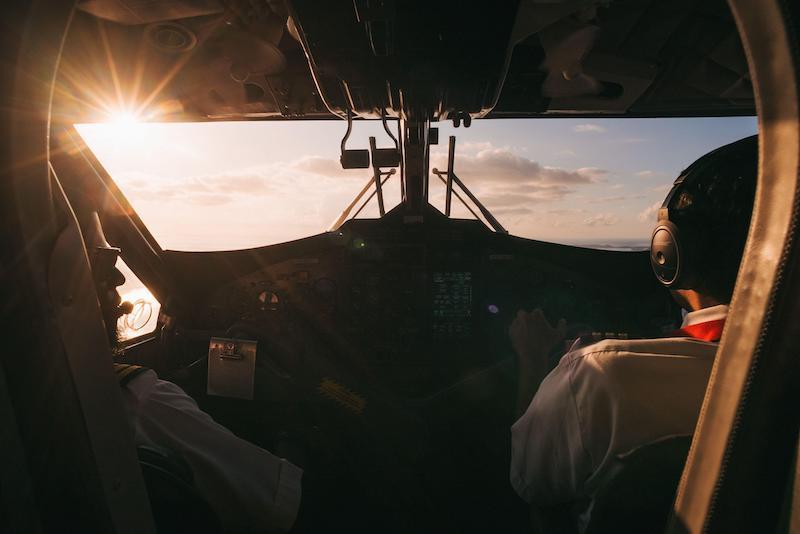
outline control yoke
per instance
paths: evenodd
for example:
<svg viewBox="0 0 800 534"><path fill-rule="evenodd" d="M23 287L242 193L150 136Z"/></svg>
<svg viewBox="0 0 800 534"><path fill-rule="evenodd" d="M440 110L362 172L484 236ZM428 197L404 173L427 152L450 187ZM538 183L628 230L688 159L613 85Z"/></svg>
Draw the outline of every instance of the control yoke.
<svg viewBox="0 0 800 534"><path fill-rule="evenodd" d="M344 169L356 169L369 168L370 164L370 152L366 149L347 149L346 144L352 132L352 111L348 108L346 117L347 123L347 130L341 142L341 148L340 163Z"/></svg>
<svg viewBox="0 0 800 534"><path fill-rule="evenodd" d="M373 145L368 149L347 149L346 144L352 132L352 128L353 116L352 111L348 108L346 117L347 123L347 130L341 142L341 148L340 163L344 169L353 169L370 168L370 158L373 166L379 168L392 168L400 166L401 158L401 152L398 139L393 135L388 126L385 109L381 112L381 118L384 129L395 145L393 148L377 148Z"/></svg>

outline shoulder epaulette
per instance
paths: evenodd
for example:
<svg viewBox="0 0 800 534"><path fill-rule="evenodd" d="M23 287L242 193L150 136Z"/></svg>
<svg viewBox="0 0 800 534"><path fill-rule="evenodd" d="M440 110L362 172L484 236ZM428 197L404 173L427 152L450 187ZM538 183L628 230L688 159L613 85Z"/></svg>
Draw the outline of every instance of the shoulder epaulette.
<svg viewBox="0 0 800 534"><path fill-rule="evenodd" d="M137 365L120 363L114 362L114 370L120 385L120 386L124 387L134 378L145 371L149 370L149 368Z"/></svg>

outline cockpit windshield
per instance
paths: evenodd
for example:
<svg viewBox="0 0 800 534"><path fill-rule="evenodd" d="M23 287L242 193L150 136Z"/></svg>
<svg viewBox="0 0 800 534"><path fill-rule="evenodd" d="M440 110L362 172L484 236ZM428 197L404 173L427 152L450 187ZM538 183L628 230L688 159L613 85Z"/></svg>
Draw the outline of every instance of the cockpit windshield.
<svg viewBox="0 0 800 534"><path fill-rule="evenodd" d="M342 121L290 121L187 123L140 123L124 121L78 125L79 132L144 221L161 246L171 250L210 251L258 247L311 236L329 230L372 178L371 169L343 170L339 162L339 143L346 127ZM646 248L658 205L683 166L709 150L757 132L755 117L721 118L619 119L511 119L474 122L470 128L454 128L450 122L439 123L439 144L431 147L430 169L445 170L448 164L448 138L456 135L455 173L511 235L590 247L631 250ZM369 136L375 136L379 147L393 144L378 121L355 121L349 146L367 149ZM383 189L386 212L398 204L401 197L399 173L388 177ZM431 172L428 200L438 210L445 212L445 184ZM378 202L374 198L359 211L360 202L346 216L378 217ZM451 217L473 218L469 199L461 195L470 207L453 197Z"/></svg>

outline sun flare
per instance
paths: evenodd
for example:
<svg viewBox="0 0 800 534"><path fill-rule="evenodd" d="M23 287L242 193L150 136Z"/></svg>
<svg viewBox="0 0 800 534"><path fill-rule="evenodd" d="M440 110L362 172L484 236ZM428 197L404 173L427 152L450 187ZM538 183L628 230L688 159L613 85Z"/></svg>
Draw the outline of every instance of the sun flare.
<svg viewBox="0 0 800 534"><path fill-rule="evenodd" d="M111 114L109 122L121 128L132 127L140 123L141 121L139 117L136 113L128 111L119 111Z"/></svg>
<svg viewBox="0 0 800 534"><path fill-rule="evenodd" d="M145 143L147 139L146 131L146 123L140 115L131 111L124 110L111 113L108 118L103 124L103 132L113 143L116 147L128 149L141 148Z"/></svg>

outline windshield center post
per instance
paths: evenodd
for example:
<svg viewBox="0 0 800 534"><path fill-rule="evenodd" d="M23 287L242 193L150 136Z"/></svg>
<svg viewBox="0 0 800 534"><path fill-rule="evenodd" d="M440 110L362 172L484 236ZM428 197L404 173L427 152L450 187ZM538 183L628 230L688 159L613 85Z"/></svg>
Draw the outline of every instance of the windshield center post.
<svg viewBox="0 0 800 534"><path fill-rule="evenodd" d="M421 214L427 200L427 190L429 170L430 118L418 119L410 117L402 120L403 126L403 178L405 195L403 200L409 212L415 214Z"/></svg>

